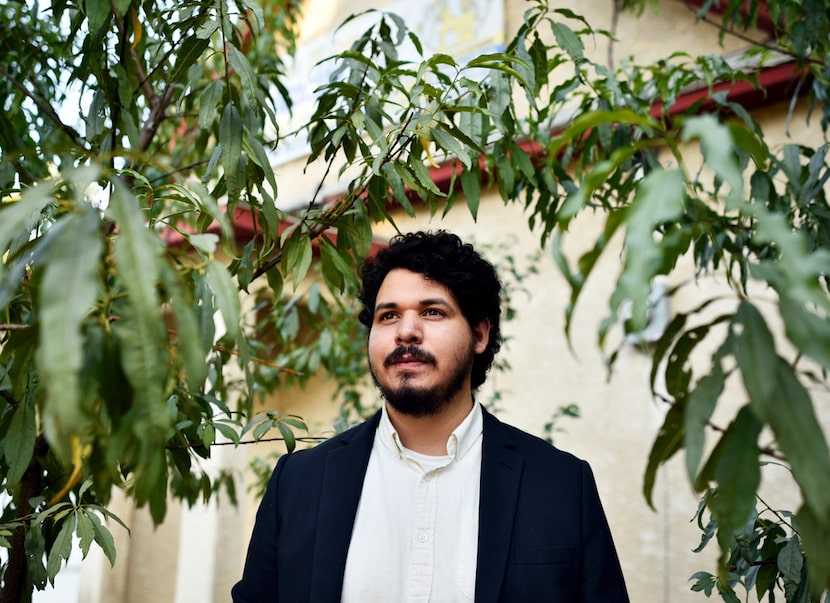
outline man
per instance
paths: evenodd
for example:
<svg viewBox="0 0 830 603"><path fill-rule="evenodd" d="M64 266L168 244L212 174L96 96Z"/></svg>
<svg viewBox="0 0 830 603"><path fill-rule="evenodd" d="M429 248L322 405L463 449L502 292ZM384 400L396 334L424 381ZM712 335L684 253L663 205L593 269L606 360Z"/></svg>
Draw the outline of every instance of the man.
<svg viewBox="0 0 830 603"><path fill-rule="evenodd" d="M369 328L368 355L371 372L386 402L374 418L310 450L285 455L278 462L257 515L243 576L232 592L235 603L395 603L402 602L451 603L474 600L478 603L622 603L628 601L622 573L589 465L535 437L500 422L475 401L473 393L482 383L500 345L500 284L493 266L451 233L418 233L398 236L363 269L361 322Z"/></svg>

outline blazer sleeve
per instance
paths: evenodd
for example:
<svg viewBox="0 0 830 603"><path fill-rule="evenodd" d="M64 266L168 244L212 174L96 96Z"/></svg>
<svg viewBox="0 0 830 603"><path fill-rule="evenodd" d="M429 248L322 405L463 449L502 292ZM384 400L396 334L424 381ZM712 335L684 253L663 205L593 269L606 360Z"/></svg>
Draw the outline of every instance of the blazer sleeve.
<svg viewBox="0 0 830 603"><path fill-rule="evenodd" d="M594 476L587 462L582 461L582 530L583 552L582 582L580 590L580 603L629 603L629 598L621 568L608 523L601 504Z"/></svg>
<svg viewBox="0 0 830 603"><path fill-rule="evenodd" d="M278 564L277 546L280 529L277 504L280 477L290 454L280 458L273 472L257 512L256 519L249 545L242 578L232 589L231 594L233 603L279 603Z"/></svg>

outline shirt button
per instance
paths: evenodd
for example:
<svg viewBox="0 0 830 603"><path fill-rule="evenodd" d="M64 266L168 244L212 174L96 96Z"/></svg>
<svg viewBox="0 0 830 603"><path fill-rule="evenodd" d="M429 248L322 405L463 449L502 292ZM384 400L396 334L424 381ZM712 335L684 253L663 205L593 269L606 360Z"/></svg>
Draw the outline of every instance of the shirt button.
<svg viewBox="0 0 830 603"><path fill-rule="evenodd" d="M426 543L429 539L428 535L426 534L420 534L418 537L419 542L424 543Z"/></svg>

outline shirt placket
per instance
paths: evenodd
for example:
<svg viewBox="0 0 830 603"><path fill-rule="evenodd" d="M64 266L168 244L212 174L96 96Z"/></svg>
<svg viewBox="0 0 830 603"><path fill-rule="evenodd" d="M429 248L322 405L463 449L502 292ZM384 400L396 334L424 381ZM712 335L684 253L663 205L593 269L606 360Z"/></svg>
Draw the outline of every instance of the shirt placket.
<svg viewBox="0 0 830 603"><path fill-rule="evenodd" d="M429 601L434 571L435 552L434 548L437 513L437 477L441 469L439 468L422 474L419 480L416 493L415 515L413 529L406 600L410 603L425 603Z"/></svg>

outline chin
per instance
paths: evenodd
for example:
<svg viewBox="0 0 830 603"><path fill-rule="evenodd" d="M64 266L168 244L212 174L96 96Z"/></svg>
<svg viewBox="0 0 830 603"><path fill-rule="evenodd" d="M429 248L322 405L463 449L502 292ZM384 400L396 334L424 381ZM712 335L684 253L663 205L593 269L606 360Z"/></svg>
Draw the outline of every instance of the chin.
<svg viewBox="0 0 830 603"><path fill-rule="evenodd" d="M429 416L435 414L447 405L448 399L437 396L433 390L408 387L401 387L395 390L383 390L383 395L389 405L401 414L417 417Z"/></svg>

